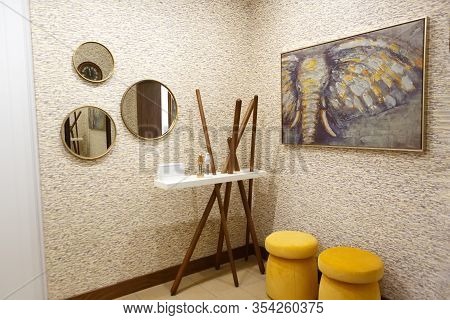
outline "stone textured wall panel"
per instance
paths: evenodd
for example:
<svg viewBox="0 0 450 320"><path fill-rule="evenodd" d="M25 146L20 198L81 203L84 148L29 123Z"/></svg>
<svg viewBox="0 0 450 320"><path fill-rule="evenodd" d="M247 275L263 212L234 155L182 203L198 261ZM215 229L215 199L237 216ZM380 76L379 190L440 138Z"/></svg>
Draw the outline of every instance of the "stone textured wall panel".
<svg viewBox="0 0 450 320"><path fill-rule="evenodd" d="M274 230L287 229L305 230L317 236L321 249L339 245L348 245L369 249L381 256L385 263L385 275L381 283L383 296L392 299L450 299L449 224L449 153L450 149L449 73L449 54L448 1L429 0L425 1L368 1L364 0L320 1L254 1L252 32L254 42L254 78L249 82L260 96L260 121L267 126L262 132L261 167L271 169L272 174L266 182L257 184L256 212L265 214L258 222L261 238ZM289 51L425 17L429 16L426 121L426 151L422 153L338 149L281 145L280 94L280 53Z"/></svg>
<svg viewBox="0 0 450 320"><path fill-rule="evenodd" d="M310 232L318 237L321 249L338 245L351 245L373 250L385 261L386 272L382 284L382 294L391 299L449 298L449 155L450 148L448 68L448 2L435 0L424 1L366 1L362 0L316 1L309 0L257 1L89 1L31 1L32 31L42 191L46 264L50 298L66 298L180 263L210 192L207 188L166 192L153 187L154 169L159 162L183 161L192 172L197 154L205 149L195 98L195 88L201 88L217 160L220 166L225 153L224 142L230 130L235 99L242 98L245 106L252 95L259 94L258 166L270 171L270 175L255 184L255 216L261 242L272 230L295 229ZM419 18L429 16L426 152L422 154L380 151L309 148L280 145L280 53L333 40ZM179 122L167 138L155 142L141 141L127 131L120 118L120 102L123 94L130 85L142 79L155 79L167 85L173 92L179 105ZM65 114L81 105L97 105L110 113L117 125L117 142L110 154L93 162L79 160L66 152L60 140L59 131ZM97 41L107 46L114 56L116 65L113 77L103 84L91 84L79 78L71 66L72 53L81 42ZM238 193L233 190L230 223L233 246L243 244L245 226ZM216 206L193 258L211 254L215 251L218 223ZM242 142L250 141L247 133Z"/></svg>

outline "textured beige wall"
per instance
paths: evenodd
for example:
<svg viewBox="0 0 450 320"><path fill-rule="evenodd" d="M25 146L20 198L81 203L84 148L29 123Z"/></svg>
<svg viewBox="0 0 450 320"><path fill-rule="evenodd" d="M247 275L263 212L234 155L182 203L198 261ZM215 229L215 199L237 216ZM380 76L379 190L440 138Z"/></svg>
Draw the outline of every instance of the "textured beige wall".
<svg viewBox="0 0 450 320"><path fill-rule="evenodd" d="M383 294L389 298L449 298L449 277L448 156L449 152L448 73L448 8L442 1L289 1L181 1L163 2L141 1L31 1L31 9L44 222L45 249L50 298L63 298L168 267L180 263L209 194L209 190L197 189L165 192L152 187L155 166L160 161L183 161L192 169L197 155L204 147L195 99L194 88L201 89L215 149L221 151L217 158L220 164L223 157L224 127L231 123L233 102L238 96L246 100L254 93L260 96L259 120L258 165L271 170L272 174L256 183L255 213L261 239L273 230L294 229L309 231L317 236L322 248L338 245L352 245L370 249L378 253L386 262L386 274L382 284ZM427 125L427 153L418 154L293 147L280 145L280 53L286 51L414 19L426 15L430 17L430 38ZM127 131L120 118L120 100L127 87L141 79L153 79L163 82L173 91L179 105L179 121L174 130L165 140L154 142L140 141ZM94 162L78 161L64 150L59 137L59 128L66 113L79 105L95 104L110 113L117 124L117 144L109 155ZM79 78L71 66L72 51L83 41L97 41L107 46L115 56L116 68L114 76L102 85L91 84ZM194 255L198 257L213 253L215 249L218 217L216 208ZM244 227L240 205L234 200L230 222L233 246L242 244ZM239 200L235 191L232 198Z"/></svg>
<svg viewBox="0 0 450 320"><path fill-rule="evenodd" d="M450 147L449 70L449 46L448 1L405 1L376 1L358 0L310 1L279 0L254 2L252 33L254 41L254 78L249 81L252 90L260 95L260 123L274 128L274 132L265 132L261 142L265 145L261 158L261 167L270 167L274 172L269 182L257 184L256 212L265 212L264 218L257 221L262 234L281 229L298 229L310 232L318 237L321 249L338 245L351 245L369 249L379 254L385 262L385 276L382 282L382 294L391 299L450 298L449 241L449 151ZM429 51L428 72L427 151L423 154L393 152L294 147L280 145L280 53L424 17L429 16Z"/></svg>
<svg viewBox="0 0 450 320"><path fill-rule="evenodd" d="M209 187L168 192L153 187L155 167L159 161L172 162L182 161L192 168L199 152L205 150L195 96L195 88L201 89L215 150L222 149L226 133L217 133L219 127L232 122L232 109L235 99L251 97L244 84L251 67L247 55L251 47L248 40L247 5L241 1L134 1L39 1L31 0L32 30L41 175L46 263L50 298L64 298L162 269L181 262L210 193ZM153 142L139 140L126 129L120 116L120 102L123 94L129 86L142 79L154 79L162 82L172 90L179 105L179 120L174 130L165 139ZM112 116L117 126L117 142L110 154L93 162L78 160L67 152L62 145L59 134L61 123L68 112L81 105L94 105L102 108ZM72 68L72 54L79 44L86 41L96 41L105 45L114 55L115 69L113 77L103 84L92 84L81 79ZM218 225L218 211L215 207L193 258L211 254L215 251ZM232 214L230 226L234 247L243 244L245 226L242 213Z"/></svg>

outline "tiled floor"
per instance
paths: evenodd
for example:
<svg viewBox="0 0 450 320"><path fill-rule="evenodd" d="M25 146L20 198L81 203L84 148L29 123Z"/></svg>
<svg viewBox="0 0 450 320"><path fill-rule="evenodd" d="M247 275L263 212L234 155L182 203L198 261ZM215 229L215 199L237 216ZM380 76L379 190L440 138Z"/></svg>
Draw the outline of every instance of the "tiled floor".
<svg viewBox="0 0 450 320"><path fill-rule="evenodd" d="M269 299L265 293L265 276L260 274L255 257L251 256L247 262L242 259L236 261L236 265L239 282L239 287L235 288L229 264L223 265L219 271L212 268L198 273L183 277L178 292L175 296L170 296L170 289L174 281L172 281L125 296L117 299L126 300L265 300Z"/></svg>

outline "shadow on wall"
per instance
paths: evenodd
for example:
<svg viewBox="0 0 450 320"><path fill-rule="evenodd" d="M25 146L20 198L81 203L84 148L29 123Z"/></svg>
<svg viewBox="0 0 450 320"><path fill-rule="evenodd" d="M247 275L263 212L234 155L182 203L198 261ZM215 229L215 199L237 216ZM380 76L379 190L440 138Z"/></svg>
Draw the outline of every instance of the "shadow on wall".
<svg viewBox="0 0 450 320"><path fill-rule="evenodd" d="M402 292L405 293L409 289L402 285L408 279L401 279L401 276L397 274L389 264L387 264L387 261L383 261L384 263L384 273L383 277L380 281L380 286L381 294L382 298L386 299L386 298L391 296L393 293L389 291L390 287L395 287L396 292ZM385 282L385 281L386 281L390 282L389 283L388 287ZM404 296L408 296L407 292Z"/></svg>
<svg viewBox="0 0 450 320"><path fill-rule="evenodd" d="M255 183L255 191L253 210L253 216L260 246L265 246L265 239L274 229L275 212L277 204L277 193L272 191L276 190L275 174L270 171L266 177L259 179L258 183Z"/></svg>
<svg viewBox="0 0 450 320"><path fill-rule="evenodd" d="M206 189L199 192L198 188L187 190L171 190L172 197L186 198L186 193L194 199L192 208L185 208L180 202L180 218L170 222L170 218L164 219L164 223L155 223L158 228L153 228L148 224L138 224L130 234L127 243L127 255L122 257L122 271L127 279L161 270L169 267L181 264L193 237L210 195L210 189ZM220 223L220 216L217 201L212 209L190 261L216 253ZM243 245L245 237L245 216L243 210L238 212L230 207L228 219L228 224L232 247L235 248ZM239 203L235 203L241 210L242 206L239 199ZM226 252L226 245L224 240L223 252ZM232 197L238 200L234 191ZM134 274L138 269L141 274ZM185 212L187 211L194 212L193 214ZM158 214L163 214L158 209Z"/></svg>
<svg viewBox="0 0 450 320"><path fill-rule="evenodd" d="M274 231L275 216L277 204L276 179L276 174L278 174L280 164L277 157L273 158L271 153L276 153L280 145L280 141L279 137L280 131L278 126L273 126L267 123L264 113L265 108L261 105L258 117L258 121L256 145L256 161L255 168L267 171L268 175L254 181L253 217L260 247L265 245L265 238Z"/></svg>

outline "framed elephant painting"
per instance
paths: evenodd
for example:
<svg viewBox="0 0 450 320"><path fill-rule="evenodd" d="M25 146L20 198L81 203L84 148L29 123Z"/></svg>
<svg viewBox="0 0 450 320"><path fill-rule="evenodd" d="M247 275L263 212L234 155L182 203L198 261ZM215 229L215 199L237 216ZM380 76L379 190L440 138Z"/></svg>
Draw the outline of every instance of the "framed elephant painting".
<svg viewBox="0 0 450 320"><path fill-rule="evenodd" d="M317 146L414 151L424 151L424 101L426 33L427 18L413 21L358 35L297 50L283 53L281 59L282 143Z"/></svg>

